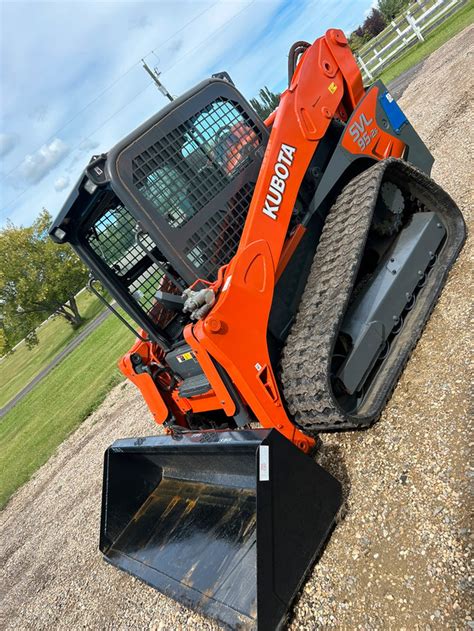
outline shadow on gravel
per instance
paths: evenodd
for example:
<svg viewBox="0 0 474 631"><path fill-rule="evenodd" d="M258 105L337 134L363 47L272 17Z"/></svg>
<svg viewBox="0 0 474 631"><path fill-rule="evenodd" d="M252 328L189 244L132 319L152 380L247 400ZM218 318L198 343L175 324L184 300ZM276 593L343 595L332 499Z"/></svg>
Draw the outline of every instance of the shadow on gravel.
<svg viewBox="0 0 474 631"><path fill-rule="evenodd" d="M348 501L351 485L349 475L344 460L341 448L337 445L328 445L323 443L319 449L316 458L317 463L338 479L342 486L343 498L343 504L335 524L325 543L319 552L317 557L309 570L304 580L288 614L287 623L285 629L290 626L294 616L294 612L298 605L304 590L306 583L311 580L311 576L316 566L323 555L330 540L333 535L334 531L338 527L338 523L343 520L348 510Z"/></svg>
<svg viewBox="0 0 474 631"><path fill-rule="evenodd" d="M338 445L322 444L317 456L317 462L337 479L338 479L342 486L344 506L347 508L347 503L349 498L351 485L349 475L345 463L342 450Z"/></svg>

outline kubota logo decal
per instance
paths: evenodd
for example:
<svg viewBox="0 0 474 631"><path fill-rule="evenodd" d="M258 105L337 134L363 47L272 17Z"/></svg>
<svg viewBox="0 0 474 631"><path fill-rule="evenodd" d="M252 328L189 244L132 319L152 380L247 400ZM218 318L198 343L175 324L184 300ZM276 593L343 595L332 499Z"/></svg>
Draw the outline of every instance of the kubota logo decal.
<svg viewBox="0 0 474 631"><path fill-rule="evenodd" d="M290 174L290 168L293 162L295 152L296 148L286 144L282 144L279 153L277 161L274 167L274 175L272 176L268 192L266 196L263 213L276 221L278 211L279 211L286 185L286 181Z"/></svg>

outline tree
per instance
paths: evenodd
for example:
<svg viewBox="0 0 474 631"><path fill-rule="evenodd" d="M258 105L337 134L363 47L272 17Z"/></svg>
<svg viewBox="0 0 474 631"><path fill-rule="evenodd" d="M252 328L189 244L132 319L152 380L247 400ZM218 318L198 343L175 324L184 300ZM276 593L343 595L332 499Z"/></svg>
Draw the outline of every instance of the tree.
<svg viewBox="0 0 474 631"><path fill-rule="evenodd" d="M374 8L365 20L363 24L353 31L348 38L348 42L353 52L357 52L359 50L374 37L384 30L386 23L385 19L381 12Z"/></svg>
<svg viewBox="0 0 474 631"><path fill-rule="evenodd" d="M358 27L355 31L352 32L348 39L349 46L353 52L357 52L359 50L370 40L372 36L368 33L364 33L362 27Z"/></svg>
<svg viewBox="0 0 474 631"><path fill-rule="evenodd" d="M106 216L108 223L97 233L98 243L108 244L102 255L108 264L114 264L119 259L121 259L126 251L135 244L135 226L136 222L128 212L124 210L122 206L118 207L109 211Z"/></svg>
<svg viewBox="0 0 474 631"><path fill-rule="evenodd" d="M364 34L368 34L372 37L374 37L384 30L386 26L386 22L384 17L382 13L377 9L373 8L371 12L367 17L364 22L362 27Z"/></svg>
<svg viewBox="0 0 474 631"><path fill-rule="evenodd" d="M259 90L259 94L258 98L254 98L250 99L250 103L257 113L262 119L265 119L275 110L279 103L280 98L280 94L275 93L271 92L267 86L265 86Z"/></svg>
<svg viewBox="0 0 474 631"><path fill-rule="evenodd" d="M405 7L409 4L410 0L378 0L378 8L384 17L387 23L389 22L402 12Z"/></svg>
<svg viewBox="0 0 474 631"><path fill-rule="evenodd" d="M0 349L1 353L9 352L17 342L24 338L29 347L38 342L34 329L50 315L61 315L75 328L83 322L74 296L87 283L88 271L68 245L60 246L52 242L48 235L48 229L52 218L44 208L31 227L18 227L10 223L0 231Z"/></svg>

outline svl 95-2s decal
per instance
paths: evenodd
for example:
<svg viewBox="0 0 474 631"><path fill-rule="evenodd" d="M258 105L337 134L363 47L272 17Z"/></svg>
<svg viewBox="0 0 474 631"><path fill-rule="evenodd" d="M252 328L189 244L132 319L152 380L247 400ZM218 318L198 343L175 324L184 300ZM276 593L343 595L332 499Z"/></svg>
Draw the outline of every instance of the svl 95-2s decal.
<svg viewBox="0 0 474 631"><path fill-rule="evenodd" d="M373 122L373 118L367 119L364 113L362 113L357 121L356 119L350 126L348 131L355 143L363 150L369 145L373 137L377 136L378 130L376 126L370 130L368 128Z"/></svg>

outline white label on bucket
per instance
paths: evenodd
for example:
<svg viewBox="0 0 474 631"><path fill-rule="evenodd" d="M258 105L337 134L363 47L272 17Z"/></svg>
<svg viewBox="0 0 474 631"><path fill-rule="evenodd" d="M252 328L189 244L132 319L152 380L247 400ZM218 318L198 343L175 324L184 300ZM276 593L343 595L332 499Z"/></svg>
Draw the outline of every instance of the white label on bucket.
<svg viewBox="0 0 474 631"><path fill-rule="evenodd" d="M270 477L269 476L269 446L263 445L259 447L259 481L269 481Z"/></svg>

